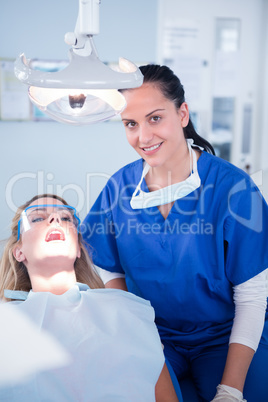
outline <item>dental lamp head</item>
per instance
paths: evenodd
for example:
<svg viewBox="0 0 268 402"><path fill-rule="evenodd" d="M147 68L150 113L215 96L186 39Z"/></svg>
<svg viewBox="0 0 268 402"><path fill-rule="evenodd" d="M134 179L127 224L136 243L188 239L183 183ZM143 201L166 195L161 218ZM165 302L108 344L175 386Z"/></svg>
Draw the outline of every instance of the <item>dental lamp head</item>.
<svg viewBox="0 0 268 402"><path fill-rule="evenodd" d="M62 122L75 125L83 125L103 121L111 118L122 112L126 105L125 97L117 90L142 86L143 77L138 67L127 59L121 58L116 70L112 69L99 60L92 36L99 33L99 6L100 0L79 0L79 11L75 31L65 35L65 42L72 46L69 52L69 63L64 69L54 72L45 72L32 68L34 60L27 60L24 54L19 55L15 63L14 73L18 79L29 86L28 94L31 100L38 108L47 114L53 119Z"/></svg>

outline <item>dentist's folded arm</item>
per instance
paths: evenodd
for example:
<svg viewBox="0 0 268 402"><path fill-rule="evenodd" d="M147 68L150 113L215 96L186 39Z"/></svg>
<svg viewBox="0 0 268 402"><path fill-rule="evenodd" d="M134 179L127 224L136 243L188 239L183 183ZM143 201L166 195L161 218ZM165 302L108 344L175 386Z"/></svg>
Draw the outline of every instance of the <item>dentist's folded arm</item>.
<svg viewBox="0 0 268 402"><path fill-rule="evenodd" d="M121 273L107 271L99 267L96 267L103 282L106 288L114 288L123 290L128 291L125 280L125 275Z"/></svg>
<svg viewBox="0 0 268 402"><path fill-rule="evenodd" d="M234 287L235 316L230 338L229 343L229 349L225 368L221 382L217 390L217 393L213 401L243 401L243 389L246 376L254 354L257 349L262 333L264 325L267 304L268 284L268 268L259 274L245 282Z"/></svg>

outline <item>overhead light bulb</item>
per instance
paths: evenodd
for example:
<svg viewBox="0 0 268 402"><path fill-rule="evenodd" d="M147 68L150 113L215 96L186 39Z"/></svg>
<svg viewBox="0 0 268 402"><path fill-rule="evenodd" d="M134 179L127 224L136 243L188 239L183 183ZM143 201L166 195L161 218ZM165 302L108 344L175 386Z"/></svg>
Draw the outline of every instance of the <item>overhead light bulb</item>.
<svg viewBox="0 0 268 402"><path fill-rule="evenodd" d="M69 95L69 104L73 109L78 108L80 108L81 109L84 105L86 98L86 96L82 93L78 95L77 94L73 95Z"/></svg>
<svg viewBox="0 0 268 402"><path fill-rule="evenodd" d="M29 86L28 94L31 100L39 109L49 115L52 119L70 124L81 125L107 120L122 112L126 105L125 97L117 90L138 87L142 85L143 77L138 67L127 59L120 58L118 66L112 69L101 61L98 57L93 40L93 35L98 33L98 17L100 0L79 0L79 13L74 33L66 33L65 42L73 47L69 51L69 64L60 71L52 72L41 71L34 68L34 60L28 60L23 53L17 59L15 63L15 74L18 79Z"/></svg>

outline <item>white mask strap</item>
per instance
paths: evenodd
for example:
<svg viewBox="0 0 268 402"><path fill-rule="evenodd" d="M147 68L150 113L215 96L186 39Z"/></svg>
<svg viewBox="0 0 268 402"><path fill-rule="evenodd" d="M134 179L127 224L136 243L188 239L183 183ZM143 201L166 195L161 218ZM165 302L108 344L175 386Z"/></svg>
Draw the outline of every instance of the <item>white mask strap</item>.
<svg viewBox="0 0 268 402"><path fill-rule="evenodd" d="M132 209L145 208L146 203L146 207L152 206L156 206L168 203L185 196L196 189L200 187L201 183L197 168L197 159L195 151L192 149L193 141L192 139L187 139L187 146L189 151L190 157L190 175L187 179L182 182L174 184L151 193L149 192L143 192L141 189L141 184L146 175L150 169L150 165L146 162L143 170L141 178L132 196L130 203ZM198 146L194 144L199 149L203 150L203 148ZM162 201L159 204L159 199ZM183 191L179 191L180 188ZM137 195L138 191L140 193Z"/></svg>
<svg viewBox="0 0 268 402"><path fill-rule="evenodd" d="M137 186L132 196L133 197L135 197L138 191L141 191L141 184L144 178L148 172L150 168L150 165L146 162L145 161L145 165L143 169L142 175L140 181Z"/></svg>

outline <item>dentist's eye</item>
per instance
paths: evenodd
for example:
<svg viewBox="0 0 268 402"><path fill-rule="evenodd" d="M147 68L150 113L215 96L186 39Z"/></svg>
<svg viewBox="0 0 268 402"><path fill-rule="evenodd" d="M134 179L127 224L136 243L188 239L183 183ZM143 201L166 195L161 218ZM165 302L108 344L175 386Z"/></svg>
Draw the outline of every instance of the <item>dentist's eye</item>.
<svg viewBox="0 0 268 402"><path fill-rule="evenodd" d="M129 121L131 122L126 122L125 125L125 127L130 128L130 129L135 127L136 125L137 124L133 121Z"/></svg>
<svg viewBox="0 0 268 402"><path fill-rule="evenodd" d="M155 123L159 122L161 119L161 117L159 116L152 116L151 119L152 122Z"/></svg>

